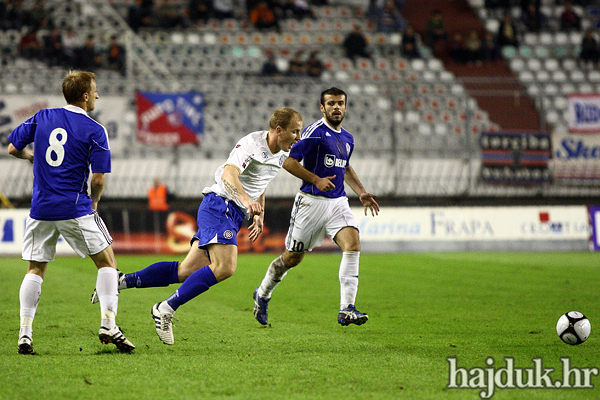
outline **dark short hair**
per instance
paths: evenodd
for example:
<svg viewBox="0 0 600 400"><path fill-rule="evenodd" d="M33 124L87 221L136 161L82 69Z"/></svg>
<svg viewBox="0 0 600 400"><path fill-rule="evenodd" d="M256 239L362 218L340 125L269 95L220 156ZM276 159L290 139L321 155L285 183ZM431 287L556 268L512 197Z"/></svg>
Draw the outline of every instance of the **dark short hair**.
<svg viewBox="0 0 600 400"><path fill-rule="evenodd" d="M279 126L284 129L288 129L290 126L293 120L302 121L302 117L300 113L293 109L285 107L281 107L276 110L272 115L269 122L269 129L274 130Z"/></svg>
<svg viewBox="0 0 600 400"><path fill-rule="evenodd" d="M77 71L69 71L65 76L62 82L62 88L63 94L67 103L72 104L84 101L83 98L84 93L90 93L92 86L92 81L96 81L96 76L93 72Z"/></svg>
<svg viewBox="0 0 600 400"><path fill-rule="evenodd" d="M332 88L327 89L321 93L320 101L321 105L325 106L325 96L327 95L331 95L336 96L343 95L345 99L346 103L347 101L347 95L344 91L340 89L335 87L330 87Z"/></svg>

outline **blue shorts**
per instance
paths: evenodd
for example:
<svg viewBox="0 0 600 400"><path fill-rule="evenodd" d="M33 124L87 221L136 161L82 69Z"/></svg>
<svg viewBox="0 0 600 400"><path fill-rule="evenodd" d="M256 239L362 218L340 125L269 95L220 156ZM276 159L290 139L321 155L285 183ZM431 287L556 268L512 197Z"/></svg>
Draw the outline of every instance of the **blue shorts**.
<svg viewBox="0 0 600 400"><path fill-rule="evenodd" d="M205 195L198 210L197 219L198 231L191 240L191 244L198 240L198 247L205 249L207 245L215 243L230 244L237 245L237 234L242 225L245 215L243 212L234 202L230 201L211 192Z"/></svg>

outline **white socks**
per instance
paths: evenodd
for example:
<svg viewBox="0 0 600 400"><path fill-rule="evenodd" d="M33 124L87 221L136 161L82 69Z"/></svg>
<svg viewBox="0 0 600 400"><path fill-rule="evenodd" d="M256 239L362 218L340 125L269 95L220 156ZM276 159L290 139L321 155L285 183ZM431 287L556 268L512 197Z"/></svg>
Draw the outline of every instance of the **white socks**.
<svg viewBox="0 0 600 400"><path fill-rule="evenodd" d="M258 295L263 298L269 299L273 291L285 276L291 268L285 265L281 255L277 259L273 260L269 267L265 276L258 290Z"/></svg>
<svg viewBox="0 0 600 400"><path fill-rule="evenodd" d="M359 269L359 263L360 251L347 251L343 253L339 271L340 289L341 298L340 303L340 309L344 309L348 307L349 304L355 304L357 292Z"/></svg>
<svg viewBox="0 0 600 400"><path fill-rule="evenodd" d="M26 274L21 285L19 294L20 300L20 328L19 337L26 336L32 339L32 324L41 295L41 286L43 279L39 276L35 274Z"/></svg>
<svg viewBox="0 0 600 400"><path fill-rule="evenodd" d="M117 270L109 267L106 267L98 269L96 288L99 300L101 312L101 326L102 326L110 330L116 326L115 319L118 307L118 274Z"/></svg>

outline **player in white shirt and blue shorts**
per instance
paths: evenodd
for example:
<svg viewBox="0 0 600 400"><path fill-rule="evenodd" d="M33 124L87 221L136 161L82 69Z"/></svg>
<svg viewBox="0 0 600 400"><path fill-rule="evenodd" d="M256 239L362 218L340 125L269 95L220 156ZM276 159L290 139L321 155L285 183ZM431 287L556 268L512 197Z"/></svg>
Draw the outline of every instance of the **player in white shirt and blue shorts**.
<svg viewBox="0 0 600 400"><path fill-rule="evenodd" d="M191 248L183 261L165 261L155 263L137 272L125 274L121 277L119 289L157 287L178 283L183 283L170 297L154 305L151 310L155 322L157 335L164 344L174 345L172 326L173 315L180 306L208 290L212 286L230 277L235 273L237 262L237 234L245 218L251 219L249 237L252 242L263 232L264 221L265 189L280 170L293 145L299 141L302 128L302 116L291 108L278 108L269 120L269 130L253 132L241 138L230 153L226 162L216 170L214 184L203 191L204 196L197 213L198 231L191 239ZM92 302L98 297L94 291Z"/></svg>
<svg viewBox="0 0 600 400"><path fill-rule="evenodd" d="M295 199L291 214L291 222L285 241L286 249L283 254L272 262L261 284L254 292L254 315L258 322L264 325L268 324L268 305L273 291L291 268L297 266L302 260L306 252L322 245L325 234L336 243L343 252L339 272L341 296L338 321L343 327L351 324L362 325L369 319L368 314L357 311L355 304L358 282L360 248L359 233L357 222L351 211L344 187L344 183L348 184L358 196L365 209L365 216L369 208L373 216L379 213L379 207L374 196L365 190L349 162L354 146L353 136L340 126L346 113L347 94L339 88L331 88L322 92L320 109L323 115L322 119L310 125L303 131L301 141L295 145L283 166L289 172L303 180L301 188Z"/></svg>
<svg viewBox="0 0 600 400"><path fill-rule="evenodd" d="M115 258L111 245L112 239L104 223L96 211L99 200L105 184L105 173L111 172L111 159L107 131L103 126L88 116L87 112L93 110L98 97L95 74L88 72L70 71L62 81L63 93L68 105L62 108L46 109L40 111L15 129L9 136L9 154L33 163L34 180L30 214L26 221L23 245L22 258L28 262L28 269L20 289L20 328L18 346L18 354L34 354L32 343L32 326L41 294L41 287L48 263L54 260L58 238L60 234L80 257L90 256L98 269L96 285L101 309L101 326L98 337L102 343L114 343L122 352L128 352L136 348L123 334L115 322L118 305L118 275ZM93 173L90 182L91 192L89 196L87 185L90 168ZM34 142L33 151L26 146Z"/></svg>

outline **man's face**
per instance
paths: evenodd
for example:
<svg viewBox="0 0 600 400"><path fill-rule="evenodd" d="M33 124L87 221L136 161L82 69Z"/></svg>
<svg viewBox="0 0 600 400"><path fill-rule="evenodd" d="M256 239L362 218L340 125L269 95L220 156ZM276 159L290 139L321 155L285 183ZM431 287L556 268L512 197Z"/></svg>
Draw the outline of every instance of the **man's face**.
<svg viewBox="0 0 600 400"><path fill-rule="evenodd" d="M343 95L324 95L324 106L322 103L320 106L321 111L323 115L327 121L331 126L336 128L340 126L344 118L346 111L346 97Z"/></svg>
<svg viewBox="0 0 600 400"><path fill-rule="evenodd" d="M99 97L97 90L97 85L95 81L91 81L91 88L89 94L88 92L88 97L86 102L87 106L87 111L91 111L94 110L95 106L95 102Z"/></svg>
<svg viewBox="0 0 600 400"><path fill-rule="evenodd" d="M303 124L303 120L295 118L291 123L288 129L284 129L280 127L278 139L278 147L285 152L289 152L291 148L294 144L300 140L300 135L302 130Z"/></svg>

